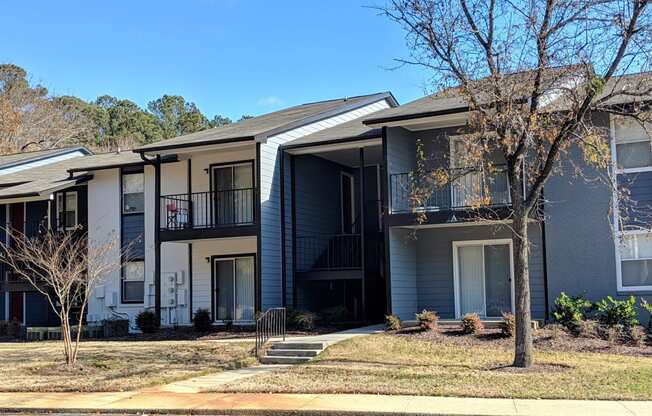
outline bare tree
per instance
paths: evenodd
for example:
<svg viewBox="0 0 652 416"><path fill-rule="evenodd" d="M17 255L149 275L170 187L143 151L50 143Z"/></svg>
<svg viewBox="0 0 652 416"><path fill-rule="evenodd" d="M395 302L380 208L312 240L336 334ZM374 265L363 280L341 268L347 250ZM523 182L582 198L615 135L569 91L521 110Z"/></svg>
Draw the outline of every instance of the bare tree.
<svg viewBox="0 0 652 416"><path fill-rule="evenodd" d="M514 367L529 367L533 362L528 255L529 249L528 222L541 202L544 185L551 176L561 174L561 162L572 161L571 150L579 148L584 152L585 165L608 169L610 165L609 144L604 126L594 123L593 115L603 112L634 118L642 123L648 121L648 103L652 97L652 84L650 74L643 72L633 76L623 76L634 71L647 71L650 65L651 39L651 18L647 0L393 0L379 10L405 30L410 56L399 60L401 64L420 65L430 72L433 90L440 91L437 97L458 97L468 105L469 122L463 133L468 164L490 175L501 163L505 164L511 198L509 217L515 252L515 301L516 330ZM420 183L442 183L428 178Z"/></svg>
<svg viewBox="0 0 652 416"><path fill-rule="evenodd" d="M40 234L34 237L29 237L22 233L12 229L6 229L11 241L10 245L0 244L2 260L10 267L11 271L30 284L47 299L48 303L60 320L64 355L67 367L72 368L76 363L84 317L90 297L97 286L101 284L106 275L122 267L123 257L116 238L108 238L104 241L88 241L88 234L79 229L62 231L53 229L42 230Z"/></svg>

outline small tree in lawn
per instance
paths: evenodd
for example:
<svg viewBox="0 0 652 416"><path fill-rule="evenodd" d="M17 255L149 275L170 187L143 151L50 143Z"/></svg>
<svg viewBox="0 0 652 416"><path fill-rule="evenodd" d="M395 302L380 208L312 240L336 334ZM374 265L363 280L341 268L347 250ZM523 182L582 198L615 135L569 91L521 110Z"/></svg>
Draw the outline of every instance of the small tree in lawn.
<svg viewBox="0 0 652 416"><path fill-rule="evenodd" d="M79 229L62 231L48 229L33 238L15 230L6 229L12 244L0 244L3 261L9 266L12 271L30 284L47 299L50 306L61 321L63 348L66 366L71 369L76 363L84 316L90 296L107 274L120 268L122 264L122 254L116 238L108 238L105 242L88 241L88 234Z"/></svg>
<svg viewBox="0 0 652 416"><path fill-rule="evenodd" d="M649 73L623 76L632 72L649 70L652 51L651 33L652 17L647 0L393 0L378 10L404 28L410 56L399 62L426 67L438 97L453 97L467 105L469 115L467 125L460 133L463 137L463 165L480 172L482 178L492 178L500 164L505 164L511 199L507 212L514 244L516 324L514 366L529 367L533 361L530 307L528 223L542 201L544 185L551 176L562 174L561 166L574 164L578 175L587 178L588 172L607 172L604 181L613 187L608 132L601 123L594 123L593 115L608 114L632 118L644 125L649 119L649 104L652 98L652 79ZM413 199L426 201L432 190L450 181L440 173L424 174L418 161ZM573 153L576 149L583 152L585 164L575 164ZM478 218L497 219L489 210L478 210ZM491 201L479 200L478 206L491 205Z"/></svg>

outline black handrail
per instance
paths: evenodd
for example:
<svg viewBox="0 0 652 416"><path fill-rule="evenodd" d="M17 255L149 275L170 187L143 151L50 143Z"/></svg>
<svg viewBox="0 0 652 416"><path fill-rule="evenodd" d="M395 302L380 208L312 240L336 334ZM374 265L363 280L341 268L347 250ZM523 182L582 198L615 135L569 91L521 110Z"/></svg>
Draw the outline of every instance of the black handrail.
<svg viewBox="0 0 652 416"><path fill-rule="evenodd" d="M256 336L255 353L258 358L265 343L272 337L282 337L284 342L286 335L286 316L287 318L286 308L270 308L261 315L256 321Z"/></svg>
<svg viewBox="0 0 652 416"><path fill-rule="evenodd" d="M200 192L196 193L167 195L161 196L161 230L200 229L253 224L255 220L255 188L240 188L227 190Z"/></svg>
<svg viewBox="0 0 652 416"><path fill-rule="evenodd" d="M325 270L348 270L361 268L361 238L360 234L313 234L309 235L297 236L296 240L297 266L297 271L301 272Z"/></svg>
<svg viewBox="0 0 652 416"><path fill-rule="evenodd" d="M398 173L390 175L390 181L391 213L407 213L417 210L426 211L458 210L471 208L477 206L488 207L505 206L511 204L511 200L506 169L503 165L499 165L494 172L489 172L476 168L464 168L444 169L448 174L449 182L436 189L432 189L428 199L417 206L413 200L412 195L412 189L414 182L418 180L413 173Z"/></svg>

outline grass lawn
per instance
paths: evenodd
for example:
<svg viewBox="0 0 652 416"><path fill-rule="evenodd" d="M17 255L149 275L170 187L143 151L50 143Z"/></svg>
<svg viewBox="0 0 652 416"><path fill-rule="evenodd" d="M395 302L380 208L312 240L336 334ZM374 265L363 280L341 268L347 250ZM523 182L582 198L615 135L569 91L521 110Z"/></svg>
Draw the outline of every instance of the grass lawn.
<svg viewBox="0 0 652 416"><path fill-rule="evenodd" d="M363 393L523 398L614 399L652 399L652 357L592 352L558 352L551 348L536 353L537 368L527 372L517 372L510 368L501 368L511 364L513 353L508 346L491 344L477 345L475 340L469 345L460 345L460 341L434 340L383 334L356 338L334 345L315 361L282 372L254 377L229 386L228 391L315 393Z"/></svg>
<svg viewBox="0 0 652 416"><path fill-rule="evenodd" d="M254 343L246 342L217 343L210 341L149 341L145 342L131 341L96 341L82 342L79 354L79 368L68 372L62 364L62 348L59 342L48 341L31 343L0 343L0 392L22 391L41 392L66 391L125 391L165 383L218 371L223 369L250 365L255 362L251 352Z"/></svg>

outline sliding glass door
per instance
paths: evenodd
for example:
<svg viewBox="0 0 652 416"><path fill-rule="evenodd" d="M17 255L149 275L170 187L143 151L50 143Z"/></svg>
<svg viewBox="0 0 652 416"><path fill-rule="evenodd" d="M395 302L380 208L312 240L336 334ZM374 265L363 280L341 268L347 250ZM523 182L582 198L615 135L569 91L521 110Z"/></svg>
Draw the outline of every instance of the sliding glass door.
<svg viewBox="0 0 652 416"><path fill-rule="evenodd" d="M215 295L214 297L215 307L215 321L254 321L254 301L255 297L254 282L254 256L241 256L243 257L223 258L215 258L213 267Z"/></svg>
<svg viewBox="0 0 652 416"><path fill-rule="evenodd" d="M489 241L454 242L454 266L457 316L461 317L468 313L476 313L483 317L493 318L501 317L502 313L512 311L513 298L512 291L512 255L511 242L507 240L487 240Z"/></svg>
<svg viewBox="0 0 652 416"><path fill-rule="evenodd" d="M254 195L253 184L253 162L246 162L237 164L218 166L212 167L214 199L214 222L216 226L234 225L243 224L249 224L253 222Z"/></svg>

